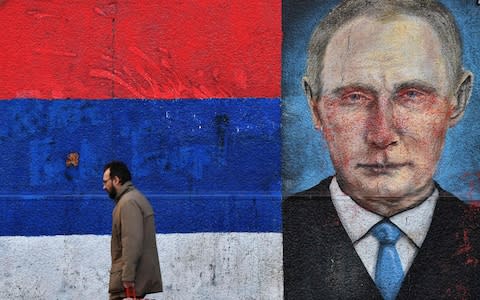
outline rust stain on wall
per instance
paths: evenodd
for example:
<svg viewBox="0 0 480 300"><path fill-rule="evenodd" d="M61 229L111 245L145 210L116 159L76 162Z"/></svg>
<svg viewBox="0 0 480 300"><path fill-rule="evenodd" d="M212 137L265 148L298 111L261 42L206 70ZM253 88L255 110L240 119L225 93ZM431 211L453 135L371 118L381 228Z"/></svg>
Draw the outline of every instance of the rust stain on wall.
<svg viewBox="0 0 480 300"><path fill-rule="evenodd" d="M68 154L66 161L66 166L69 167L78 167L79 161L79 153L75 152L72 152Z"/></svg>

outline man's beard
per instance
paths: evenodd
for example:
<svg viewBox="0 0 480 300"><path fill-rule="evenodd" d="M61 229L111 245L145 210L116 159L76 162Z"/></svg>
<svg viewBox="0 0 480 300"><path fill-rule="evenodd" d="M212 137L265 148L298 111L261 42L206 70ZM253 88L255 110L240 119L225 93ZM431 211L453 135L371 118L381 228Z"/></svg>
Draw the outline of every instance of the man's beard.
<svg viewBox="0 0 480 300"><path fill-rule="evenodd" d="M117 195L117 191L115 187L113 186L112 185L111 189L108 194L111 199L115 200Z"/></svg>

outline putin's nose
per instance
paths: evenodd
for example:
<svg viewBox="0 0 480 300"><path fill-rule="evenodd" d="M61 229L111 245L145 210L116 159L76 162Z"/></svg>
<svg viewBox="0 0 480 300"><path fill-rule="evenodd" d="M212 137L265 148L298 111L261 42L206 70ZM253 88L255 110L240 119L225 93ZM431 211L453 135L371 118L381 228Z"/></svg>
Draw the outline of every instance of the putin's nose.
<svg viewBox="0 0 480 300"><path fill-rule="evenodd" d="M385 149L391 146L397 145L399 137L398 136L395 124L395 119L393 113L393 108L391 103L387 100L380 100L377 105L373 107L369 115L367 123L367 136L366 136L368 144L376 148L381 149Z"/></svg>

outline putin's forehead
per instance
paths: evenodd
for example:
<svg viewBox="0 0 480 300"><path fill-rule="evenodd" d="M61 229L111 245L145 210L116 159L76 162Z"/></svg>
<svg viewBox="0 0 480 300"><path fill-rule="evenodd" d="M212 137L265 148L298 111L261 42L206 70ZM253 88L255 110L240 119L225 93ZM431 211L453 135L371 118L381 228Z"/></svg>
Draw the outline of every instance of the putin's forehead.
<svg viewBox="0 0 480 300"><path fill-rule="evenodd" d="M447 68L447 61L442 51L442 45L439 36L430 24L422 18L405 15L392 15L384 17L360 16L341 26L333 35L326 48L323 66L321 73L322 90L324 95L329 93L341 86L353 84L365 84L372 85L385 90L392 90L397 83L412 81L419 81L428 82L437 88L440 94L448 95L449 79Z"/></svg>

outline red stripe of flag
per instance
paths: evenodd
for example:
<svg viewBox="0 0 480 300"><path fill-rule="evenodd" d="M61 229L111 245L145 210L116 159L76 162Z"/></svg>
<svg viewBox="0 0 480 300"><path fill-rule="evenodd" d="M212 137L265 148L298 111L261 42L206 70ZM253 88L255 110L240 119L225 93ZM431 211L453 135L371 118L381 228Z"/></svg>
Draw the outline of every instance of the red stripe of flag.
<svg viewBox="0 0 480 300"><path fill-rule="evenodd" d="M2 85L0 99L21 98L29 97L46 99L65 98L100 99L119 98L148 98L171 99L179 98L280 97L281 57L281 0L261 1L220 0L184 1L107 1L103 0L73 1L0 1L0 21L2 28L2 41L0 45L0 81Z"/></svg>

